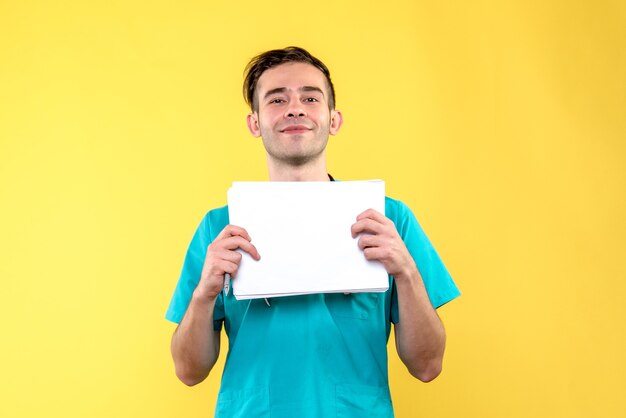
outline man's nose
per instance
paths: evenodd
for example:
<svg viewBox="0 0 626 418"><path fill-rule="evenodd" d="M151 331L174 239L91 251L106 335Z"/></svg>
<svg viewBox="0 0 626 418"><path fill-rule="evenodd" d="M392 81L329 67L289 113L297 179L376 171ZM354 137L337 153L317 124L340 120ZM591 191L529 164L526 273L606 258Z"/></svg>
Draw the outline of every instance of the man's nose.
<svg viewBox="0 0 626 418"><path fill-rule="evenodd" d="M299 103L291 104L287 109L285 115L286 118L292 118L305 117L306 113L304 109L300 103L298 102Z"/></svg>

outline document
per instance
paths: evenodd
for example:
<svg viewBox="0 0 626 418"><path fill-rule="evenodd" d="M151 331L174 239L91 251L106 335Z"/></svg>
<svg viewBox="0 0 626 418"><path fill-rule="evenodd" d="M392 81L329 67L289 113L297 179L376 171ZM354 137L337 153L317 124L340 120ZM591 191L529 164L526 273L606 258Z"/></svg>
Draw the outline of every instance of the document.
<svg viewBox="0 0 626 418"><path fill-rule="evenodd" d="M359 214L370 208L385 214L385 186L382 180L319 182L234 182L228 193L228 206L230 223L246 229L261 257L258 262L241 250L242 258L236 277L232 281L232 291L238 300L318 293L361 292L384 292L389 288L388 276L381 262L366 260L358 245L358 238L351 237L351 228Z"/></svg>

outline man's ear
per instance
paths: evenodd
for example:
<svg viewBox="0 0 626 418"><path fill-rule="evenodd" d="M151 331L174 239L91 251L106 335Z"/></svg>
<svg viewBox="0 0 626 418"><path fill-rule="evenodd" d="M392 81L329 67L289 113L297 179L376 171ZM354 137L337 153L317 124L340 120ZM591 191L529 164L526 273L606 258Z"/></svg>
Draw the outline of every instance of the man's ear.
<svg viewBox="0 0 626 418"><path fill-rule="evenodd" d="M331 110L330 117L331 118L329 126L329 133L332 135L336 135L339 131L343 123L343 118L341 112L336 110Z"/></svg>
<svg viewBox="0 0 626 418"><path fill-rule="evenodd" d="M253 136L259 138L257 137L261 136L261 131L259 125L257 112L252 112L247 115L247 125L250 132Z"/></svg>

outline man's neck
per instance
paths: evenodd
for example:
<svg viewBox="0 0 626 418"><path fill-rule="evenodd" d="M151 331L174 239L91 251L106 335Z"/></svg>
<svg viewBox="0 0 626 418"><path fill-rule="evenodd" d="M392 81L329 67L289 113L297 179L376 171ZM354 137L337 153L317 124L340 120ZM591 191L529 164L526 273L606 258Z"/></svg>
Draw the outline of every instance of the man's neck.
<svg viewBox="0 0 626 418"><path fill-rule="evenodd" d="M330 181L326 167L325 160L322 159L312 164L307 164L300 166L291 166L268 161L268 169L270 181Z"/></svg>

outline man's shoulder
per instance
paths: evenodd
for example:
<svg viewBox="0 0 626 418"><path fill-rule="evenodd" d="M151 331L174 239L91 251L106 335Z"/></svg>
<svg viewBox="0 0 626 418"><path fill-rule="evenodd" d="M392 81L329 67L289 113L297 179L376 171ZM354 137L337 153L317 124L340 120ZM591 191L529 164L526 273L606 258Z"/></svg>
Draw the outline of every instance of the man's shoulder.
<svg viewBox="0 0 626 418"><path fill-rule="evenodd" d="M207 212L205 217L219 217L228 216L228 205L223 206L211 209Z"/></svg>
<svg viewBox="0 0 626 418"><path fill-rule="evenodd" d="M385 196L385 216L395 221L403 218L407 216L407 214L412 213L409 207L405 203L400 200Z"/></svg>
<svg viewBox="0 0 626 418"><path fill-rule="evenodd" d="M210 210L206 213L201 222L201 227L210 237L212 240L225 226L229 224L228 206L226 205L224 206L218 207Z"/></svg>

